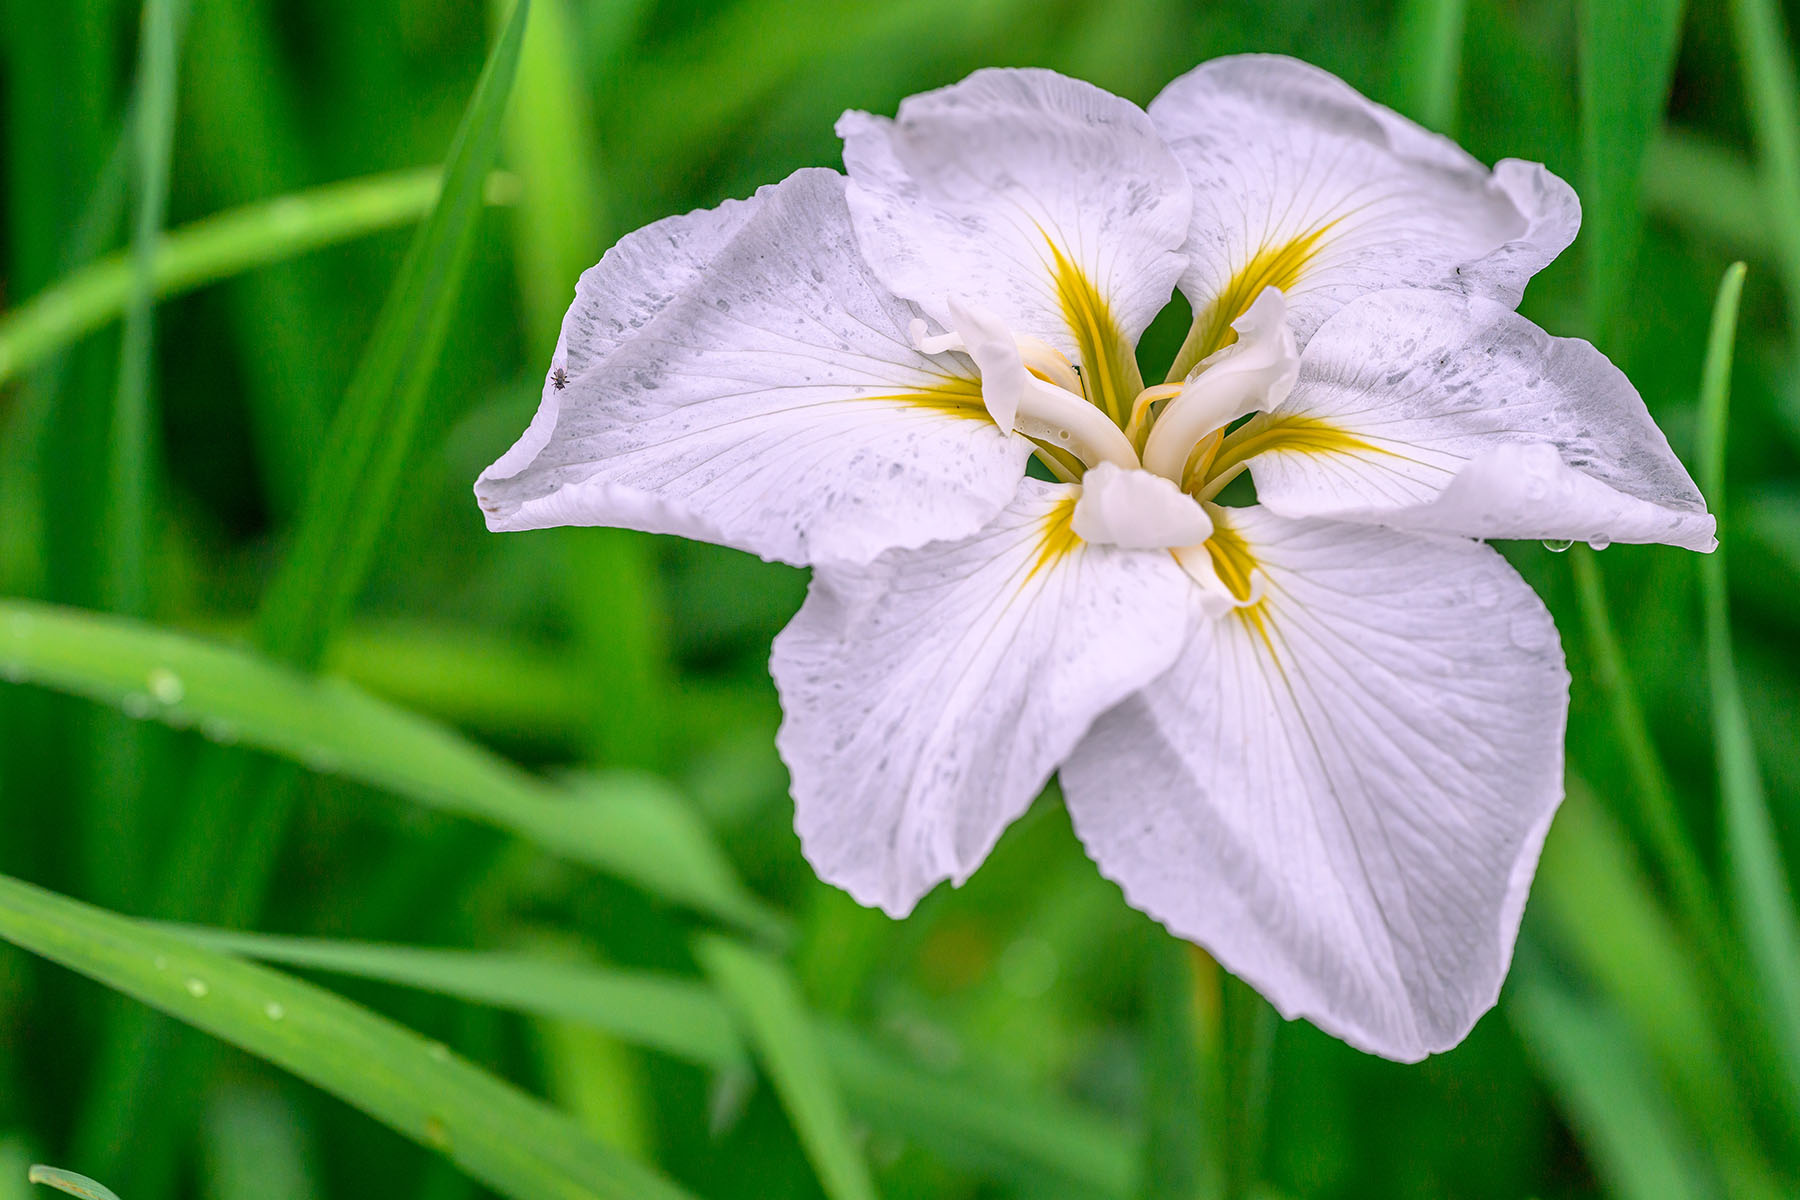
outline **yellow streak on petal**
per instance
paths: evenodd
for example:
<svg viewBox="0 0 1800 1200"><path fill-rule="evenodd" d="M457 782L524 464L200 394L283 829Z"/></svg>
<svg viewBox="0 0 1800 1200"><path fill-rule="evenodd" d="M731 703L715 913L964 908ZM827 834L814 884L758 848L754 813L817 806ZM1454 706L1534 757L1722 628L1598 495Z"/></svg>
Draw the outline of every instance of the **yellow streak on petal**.
<svg viewBox="0 0 1800 1200"><path fill-rule="evenodd" d="M1251 572L1256 566L1256 560L1246 541L1233 527L1228 516L1229 510L1214 506L1207 506L1213 521L1213 532L1205 544L1218 578L1238 601L1247 601L1251 594ZM1273 657L1274 649L1266 624L1265 600L1235 608L1231 615L1256 633Z"/></svg>
<svg viewBox="0 0 1800 1200"><path fill-rule="evenodd" d="M1076 342L1087 398L1123 428L1128 418L1133 400L1142 389L1142 379L1132 347L1127 343L1106 301L1078 265L1074 264L1046 234L1045 239L1051 253L1053 279L1064 318Z"/></svg>
<svg viewBox="0 0 1800 1200"><path fill-rule="evenodd" d="M1232 325L1267 287L1275 287L1285 293L1291 292L1321 249L1326 234L1338 223L1336 219L1287 240L1262 247L1232 276L1222 291L1198 313L1167 377L1172 382L1182 380L1198 362L1238 340Z"/></svg>
<svg viewBox="0 0 1800 1200"><path fill-rule="evenodd" d="M1324 454L1333 453L1358 453L1387 454L1385 450L1320 418L1301 414L1260 414L1227 436L1206 468L1206 482L1211 482L1238 471L1256 455L1272 451Z"/></svg>
<svg viewBox="0 0 1800 1200"><path fill-rule="evenodd" d="M1042 521L1042 530L1037 557L1028 571L1024 581L1028 582L1042 571L1054 567L1083 543L1071 528L1077 498L1071 496L1058 502Z"/></svg>
<svg viewBox="0 0 1800 1200"><path fill-rule="evenodd" d="M903 404L924 408L951 416L987 421L991 420L985 405L979 380L956 376L944 375L940 384L912 391L890 393L863 397L869 401Z"/></svg>

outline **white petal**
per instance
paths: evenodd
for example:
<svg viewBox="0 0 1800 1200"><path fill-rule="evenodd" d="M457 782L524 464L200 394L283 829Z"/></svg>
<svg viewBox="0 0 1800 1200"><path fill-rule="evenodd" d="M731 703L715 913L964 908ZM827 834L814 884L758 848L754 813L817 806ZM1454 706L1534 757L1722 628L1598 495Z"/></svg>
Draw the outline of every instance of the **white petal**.
<svg viewBox="0 0 1800 1200"><path fill-rule="evenodd" d="M1069 530L1076 488L1026 480L1012 506L976 537L886 555L869 566L819 568L803 609L776 641L771 665L785 715L776 743L791 772L797 827L806 855L822 878L898 917L934 885L947 877L960 884L983 860L1004 828L1026 808L1096 716L1168 667L1183 643L1188 582L1167 553L1084 545Z"/></svg>
<svg viewBox="0 0 1800 1200"><path fill-rule="evenodd" d="M1087 471L1083 476L1071 523L1074 533L1088 543L1134 549L1170 549L1201 545L1212 532L1212 522L1201 505L1167 478L1138 469L1127 469L1106 461Z"/></svg>
<svg viewBox="0 0 1800 1200"><path fill-rule="evenodd" d="M1324 522L1292 522L1258 509L1238 509L1228 523L1269 583L1261 603L1203 624L1173 670L1102 718L1061 771L1075 828L1104 873L1120 883L1131 903L1210 951L1290 1017L1301 1016L1364 1050L1407 1061L1456 1045L1499 994L1544 833L1560 800L1568 679L1554 626L1541 603L1495 551L1478 543Z"/></svg>
<svg viewBox="0 0 1800 1200"><path fill-rule="evenodd" d="M1303 354L1299 380L1286 403L1236 437L1261 438L1271 448L1250 461L1260 501L1285 516L1321 516L1478 537L1667 543L1704 551L1714 547L1714 523L1699 493L1627 378L1589 343L1552 337L1501 304L1439 292L1397 290L1357 300L1320 329ZM1302 436L1282 439L1284 422Z"/></svg>
<svg viewBox="0 0 1800 1200"><path fill-rule="evenodd" d="M899 294L918 302L948 327L947 293L960 293L993 310L1016 331L1043 339L1067 354L1082 352L1056 285L1056 255L1063 255L1097 291L1128 347L1168 301L1184 261L1178 251L1188 230L1190 203L1187 179L1141 109L1099 88L1043 70L990 69L977 72L956 85L907 98L894 121L852 110L838 122L851 182L850 201L859 236L879 275Z"/></svg>
<svg viewBox="0 0 1800 1200"><path fill-rule="evenodd" d="M1358 294L1389 287L1429 287L1485 295L1515 306L1531 276L1570 243L1579 225L1579 203L1570 187L1539 165L1506 159L1491 172L1456 145L1369 101L1326 71L1280 56L1248 55L1211 60L1171 83L1150 106L1150 116L1190 175L1195 189L1188 266L1182 282L1201 328L1195 359L1227 341L1226 324L1266 286L1278 286L1287 294L1301 345L1332 312Z"/></svg>
<svg viewBox="0 0 1800 1200"><path fill-rule="evenodd" d="M867 561L885 550L974 532L1011 499L1031 446L993 425L965 358L926 355L912 345L911 326L919 312L881 287L859 255L845 208L841 176L807 169L743 202L662 222L630 235L584 276L555 358L570 369L564 387L547 384L541 409L521 442L484 474L476 489L492 529L527 529L559 524L601 524L685 534L788 562Z"/></svg>

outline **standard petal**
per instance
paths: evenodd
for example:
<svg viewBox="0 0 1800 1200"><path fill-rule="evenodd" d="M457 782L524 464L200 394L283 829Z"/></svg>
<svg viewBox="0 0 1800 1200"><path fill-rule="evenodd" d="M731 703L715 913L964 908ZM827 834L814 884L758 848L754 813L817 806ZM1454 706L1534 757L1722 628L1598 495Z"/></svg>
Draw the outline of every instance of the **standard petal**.
<svg viewBox="0 0 1800 1200"><path fill-rule="evenodd" d="M1013 504L974 538L892 553L867 566L819 568L803 609L776 640L771 664L785 716L776 744L791 773L798 831L806 855L822 878L898 917L943 878L960 884L983 860L1004 828L1026 808L1096 716L1167 668L1182 647L1188 581L1167 553L1086 545L1069 530L1079 487L1026 480Z"/></svg>
<svg viewBox="0 0 1800 1200"><path fill-rule="evenodd" d="M1305 1017L1362 1050L1413 1061L1458 1043L1499 994L1544 833L1560 800L1568 678L1554 626L1539 600L1494 550L1478 543L1318 521L1290 521L1258 509L1237 509L1221 525L1238 566L1262 573L1267 590L1256 604L1203 623L1174 669L1102 718L1061 771L1074 827L1098 864L1136 906L1210 951L1290 1017Z"/></svg>
<svg viewBox="0 0 1800 1200"><path fill-rule="evenodd" d="M1190 194L1186 176L1140 108L1089 84L1040 69L988 69L947 88L907 98L893 120L852 110L837 123L851 180L850 203L859 238L878 274L897 293L917 302L949 328L948 298L959 293L996 312L1013 330L1045 341L1082 362L1095 401L1118 420L1134 395L1111 396L1138 379L1131 349L1152 318L1167 304L1185 261L1179 252L1189 226Z"/></svg>
<svg viewBox="0 0 1800 1200"><path fill-rule="evenodd" d="M485 473L475 488L492 529L529 529L561 524L613 525L702 538L786 562L867 561L887 549L973 533L1005 505L1015 491L1031 446L994 426L965 358L922 354L909 339L919 310L896 298L875 279L858 252L836 172L804 170L746 201L658 223L627 237L583 278L554 360L567 374L546 384L540 411L520 442Z"/></svg>
<svg viewBox="0 0 1800 1200"><path fill-rule="evenodd" d="M1150 106L1150 117L1190 175L1195 190L1187 271L1180 282L1196 313L1194 329L1172 379L1231 339L1230 325L1267 285L1286 293L1300 344L1332 313L1356 295L1389 287L1431 287L1482 295L1516 306L1528 279L1570 244L1580 223L1579 202L1567 184L1537 164L1505 159L1492 172L1451 142L1368 100L1328 72L1279 55L1245 55L1212 60L1172 82Z"/></svg>
<svg viewBox="0 0 1800 1200"><path fill-rule="evenodd" d="M1497 302L1433 291L1394 291L1358 299L1320 328L1302 356L1299 380L1285 403L1231 435L1217 461L1248 454L1260 502L1289 517L1318 516L1475 537L1576 539L1594 542L1661 542L1706 552L1714 546L1714 518L1627 378L1588 342L1553 337Z"/></svg>

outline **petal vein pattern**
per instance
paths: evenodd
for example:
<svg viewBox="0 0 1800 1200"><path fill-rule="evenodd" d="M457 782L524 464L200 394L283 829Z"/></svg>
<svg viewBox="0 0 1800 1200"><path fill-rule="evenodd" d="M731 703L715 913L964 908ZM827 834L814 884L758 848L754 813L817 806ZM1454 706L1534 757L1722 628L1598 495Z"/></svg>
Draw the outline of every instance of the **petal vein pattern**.
<svg viewBox="0 0 1800 1200"><path fill-rule="evenodd" d="M1095 398L1116 420L1135 391L1131 347L1169 297L1185 261L1179 251L1187 234L1191 203L1187 178L1140 108L1089 84L1042 70L980 70L959 84L906 99L894 120L849 112L837 124L851 181L850 204L858 236L874 268L895 292L917 302L948 328L947 292L958 292L998 314L1009 326L1081 359L1084 370L1125 393L1112 399Z"/></svg>
<svg viewBox="0 0 1800 1200"><path fill-rule="evenodd" d="M1391 290L1354 301L1319 329L1302 356L1299 381L1285 403L1233 434L1220 456L1258 448L1249 464L1260 498L1271 510L1292 517L1317 516L1474 537L1668 543L1706 552L1714 546L1714 524L1697 489L1626 377L1586 341L1551 337L1499 303L1440 292Z"/></svg>
<svg viewBox="0 0 1800 1200"><path fill-rule="evenodd" d="M476 491L492 529L529 529L561 524L602 524L681 534L788 562L868 561L887 549L974 533L1012 497L1031 447L992 424L965 359L917 351L909 333L920 312L879 285L859 255L848 221L840 175L813 168L719 209L660 222L628 236L584 277L553 362L568 371L565 387L546 384L539 414L520 442L478 480Z"/></svg>
<svg viewBox="0 0 1800 1200"><path fill-rule="evenodd" d="M1180 282L1196 313L1194 329L1169 377L1180 378L1192 365L1232 340L1230 324L1267 285L1287 295L1300 345L1331 313L1357 295L1389 287L1430 287L1481 295L1515 306L1529 278L1569 245L1580 222L1579 202L1568 185L1538 165L1506 159L1491 172L1459 147L1365 98L1327 72L1280 56L1246 55L1212 60L1172 82L1150 106L1150 117L1190 175L1194 190L1188 269Z"/></svg>
<svg viewBox="0 0 1800 1200"><path fill-rule="evenodd" d="M976 537L886 555L868 566L819 568L803 609L776 641L771 665L785 714L777 745L791 773L798 831L805 853L821 877L895 916L906 914L926 891L945 878L960 883L981 863L1005 827L1025 810L1094 718L1171 665L1185 640L1188 580L1167 553L1087 545L1069 529L1079 488L1025 480L1013 505Z"/></svg>
<svg viewBox="0 0 1800 1200"><path fill-rule="evenodd" d="M1289 1016L1304 1016L1362 1049L1409 1061L1456 1044L1498 995L1544 833L1560 799L1568 679L1554 627L1539 600L1495 551L1476 543L1316 521L1290 521L1256 508L1232 511L1230 527L1268 584L1256 605L1201 623L1176 667L1101 719L1062 770L1064 790L1076 829L1103 872L1121 885L1131 903L1214 953Z"/></svg>

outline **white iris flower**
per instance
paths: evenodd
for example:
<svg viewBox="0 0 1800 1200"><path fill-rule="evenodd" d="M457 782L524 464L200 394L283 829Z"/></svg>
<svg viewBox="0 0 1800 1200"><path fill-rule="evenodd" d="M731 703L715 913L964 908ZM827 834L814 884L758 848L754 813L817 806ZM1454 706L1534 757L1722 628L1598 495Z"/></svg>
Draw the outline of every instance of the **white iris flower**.
<svg viewBox="0 0 1800 1200"><path fill-rule="evenodd" d="M1527 280L1572 240L1580 218L1574 193L1541 166L1508 160L1493 168L1295 60L1252 55L1209 62L1172 84L1146 112L1097 88L1041 70L991 70L903 103L894 121L853 111L839 122L848 174L806 169L746 200L662 221L627 236L580 280L535 421L476 487L493 530L587 523L682 534L815 569L809 599L773 649L800 839L820 876L898 917L941 880L963 881L1057 771L1076 832L1131 903L1211 952L1276 1004L1367 1050L1408 1060L1455 1045L1498 995L1543 837L1560 799L1568 677L1549 613L1484 537L1713 545L1713 519L1628 380L1586 342L1552 338L1512 312ZM1178 286L1197 316L1167 385L1143 386L1134 344ZM1248 467L1259 504L1225 509L1214 497ZM1056 482L1025 476L1034 452Z"/></svg>

